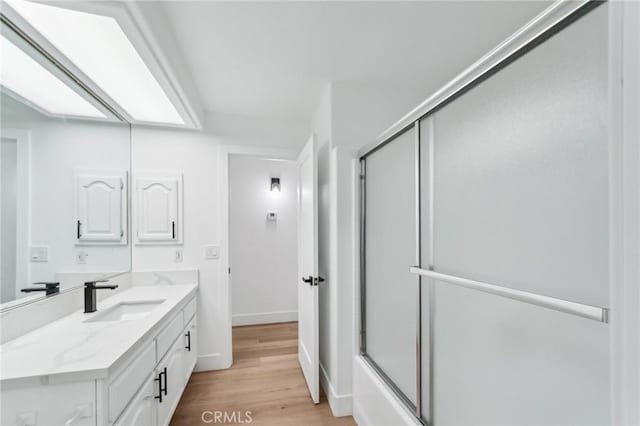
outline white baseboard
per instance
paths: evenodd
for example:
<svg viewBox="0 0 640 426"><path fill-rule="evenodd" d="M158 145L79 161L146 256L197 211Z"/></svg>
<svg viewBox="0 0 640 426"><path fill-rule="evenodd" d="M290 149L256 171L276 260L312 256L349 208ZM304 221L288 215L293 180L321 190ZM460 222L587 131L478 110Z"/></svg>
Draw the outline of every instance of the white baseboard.
<svg viewBox="0 0 640 426"><path fill-rule="evenodd" d="M237 314L232 316L232 326L250 325L274 323L296 321L298 318L297 311L281 311L277 312L258 313L246 314Z"/></svg>
<svg viewBox="0 0 640 426"><path fill-rule="evenodd" d="M216 370L226 369L231 367L231 363L225 361L220 353L211 354L198 356L197 362L194 369L195 372L207 371Z"/></svg>
<svg viewBox="0 0 640 426"><path fill-rule="evenodd" d="M320 383L327 397L332 412L335 417L339 417L352 415L353 410L352 407L352 394L344 395L338 395L330 382L327 374L322 364L320 364Z"/></svg>

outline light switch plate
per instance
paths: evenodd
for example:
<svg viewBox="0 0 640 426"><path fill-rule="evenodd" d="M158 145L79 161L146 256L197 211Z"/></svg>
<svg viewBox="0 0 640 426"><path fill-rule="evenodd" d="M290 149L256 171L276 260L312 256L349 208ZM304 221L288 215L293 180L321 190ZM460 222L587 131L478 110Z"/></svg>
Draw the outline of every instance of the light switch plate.
<svg viewBox="0 0 640 426"><path fill-rule="evenodd" d="M30 258L31 262L48 262L49 258L49 247L43 246L32 246L30 249Z"/></svg>
<svg viewBox="0 0 640 426"><path fill-rule="evenodd" d="M205 259L218 259L219 257L219 246L215 246L211 245L212 246L205 246Z"/></svg>

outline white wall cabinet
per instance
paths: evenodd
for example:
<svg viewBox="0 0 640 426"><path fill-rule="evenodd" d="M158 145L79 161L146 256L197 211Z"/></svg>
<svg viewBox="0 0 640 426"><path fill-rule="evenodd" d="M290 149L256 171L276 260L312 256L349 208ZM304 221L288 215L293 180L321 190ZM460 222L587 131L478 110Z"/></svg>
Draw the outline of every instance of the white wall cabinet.
<svg viewBox="0 0 640 426"><path fill-rule="evenodd" d="M136 244L182 244L182 175L177 174L167 175L157 175L137 176L135 182L135 188Z"/></svg>
<svg viewBox="0 0 640 426"><path fill-rule="evenodd" d="M75 217L73 229L77 244L127 244L126 234L127 176L126 172L88 172L78 171L75 175L76 188Z"/></svg>

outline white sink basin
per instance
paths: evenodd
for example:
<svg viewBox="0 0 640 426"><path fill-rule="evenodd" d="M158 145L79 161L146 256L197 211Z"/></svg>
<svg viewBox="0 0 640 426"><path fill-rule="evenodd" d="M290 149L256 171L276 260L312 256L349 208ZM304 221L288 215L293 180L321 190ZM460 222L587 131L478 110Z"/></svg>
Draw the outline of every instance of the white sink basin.
<svg viewBox="0 0 640 426"><path fill-rule="evenodd" d="M84 322L105 322L126 321L142 319L152 312L157 307L165 301L163 300L148 300L146 301L140 301L122 302L101 312L99 312Z"/></svg>

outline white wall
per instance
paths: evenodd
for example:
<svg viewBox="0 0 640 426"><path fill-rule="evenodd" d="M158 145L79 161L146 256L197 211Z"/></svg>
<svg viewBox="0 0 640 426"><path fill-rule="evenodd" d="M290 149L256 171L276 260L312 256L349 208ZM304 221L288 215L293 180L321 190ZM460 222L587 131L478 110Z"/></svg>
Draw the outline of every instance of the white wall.
<svg viewBox="0 0 640 426"><path fill-rule="evenodd" d="M318 150L318 270L319 275L326 279L319 286L319 354L321 366L321 375L329 377L334 368L335 360L331 352L332 345L333 329L332 320L335 306L332 302L332 296L333 290L330 259L331 261L330 212L331 204L330 173L330 144L327 140Z"/></svg>
<svg viewBox="0 0 640 426"><path fill-rule="evenodd" d="M174 130L135 126L132 129L132 169L134 178L137 171L163 171L184 173L183 190L184 209L183 226L183 246L162 246L133 245L133 271L196 268L200 273L198 320L200 334L198 369L214 369L230 367L232 361L231 348L229 297L228 289L220 280L221 271L228 267L219 260L206 260L204 251L206 245L220 245L221 226L220 215L220 141L210 134L193 131ZM174 262L175 250L182 250L182 262Z"/></svg>
<svg viewBox="0 0 640 426"><path fill-rule="evenodd" d="M347 415L352 413L352 372L353 354L358 351L354 344L354 330L351 326L354 314L353 305L354 268L358 266L353 256L354 248L353 235L354 229L352 199L354 195L353 190L352 160L357 157L357 149L374 141L376 136L392 124L425 97L419 91L382 85L350 82L334 82L326 87L318 103L311 126L319 141L319 273L328 280L320 287L320 347L321 381L329 400L334 415Z"/></svg>
<svg viewBox="0 0 640 426"><path fill-rule="evenodd" d="M24 187L30 187L29 199L31 220L28 225L29 242L30 246L45 246L49 248L49 262L32 262L27 265L17 265L20 272L23 268L29 271L28 282L19 282L17 287L27 287L33 282L60 280L62 289L74 284L60 278L59 273L80 272L85 273L120 272L130 270L130 250L128 245L76 245L74 201L75 188L74 169L79 168L130 172L130 132L128 124L77 120L51 119L4 96L2 100L2 129L11 133L29 135L18 143L29 143L24 166L29 168L30 173L19 170L30 182ZM77 254L80 250L88 254L83 265L77 262ZM20 153L23 147L18 147Z"/></svg>
<svg viewBox="0 0 640 426"><path fill-rule="evenodd" d="M242 155L231 155L229 163L229 231L233 325L242 325L291 321L297 320L297 181L297 169L294 161L278 160ZM271 176L280 178L281 190L270 191ZM267 212L276 212L277 221L267 221Z"/></svg>
<svg viewBox="0 0 640 426"><path fill-rule="evenodd" d="M277 147L298 150L301 145L308 137L308 123L298 120L257 117L235 114L215 112L209 112L206 116L205 131L212 133L221 139L227 140L236 145L272 147Z"/></svg>
<svg viewBox="0 0 640 426"><path fill-rule="evenodd" d="M78 121L70 123L61 121L36 123L31 129L31 186L32 190L31 199L31 244L49 246L49 263L31 263L31 278L34 282L51 280L57 272L79 272L126 271L130 269L130 251L128 245L101 246L76 245L74 201L75 188L74 169L79 168L128 172L130 163L130 136L129 127L118 124L102 124ZM82 264L77 263L77 253L81 251L87 253L86 262Z"/></svg>
<svg viewBox="0 0 640 426"><path fill-rule="evenodd" d="M287 159L295 158L295 151L284 149L259 148L260 139L245 140L255 145L236 145L231 135L206 132L138 126L132 126L132 167L134 179L136 171L158 171L179 172L183 174L184 229L182 246L152 246L132 245L132 271L183 269L199 269L199 292L198 321L201 332L197 370L227 369L232 363L231 316L231 295L227 270L229 265L228 190L228 159L230 154L245 154ZM219 259L205 259L204 249L208 245L220 246ZM182 262L174 262L176 249L182 249Z"/></svg>

